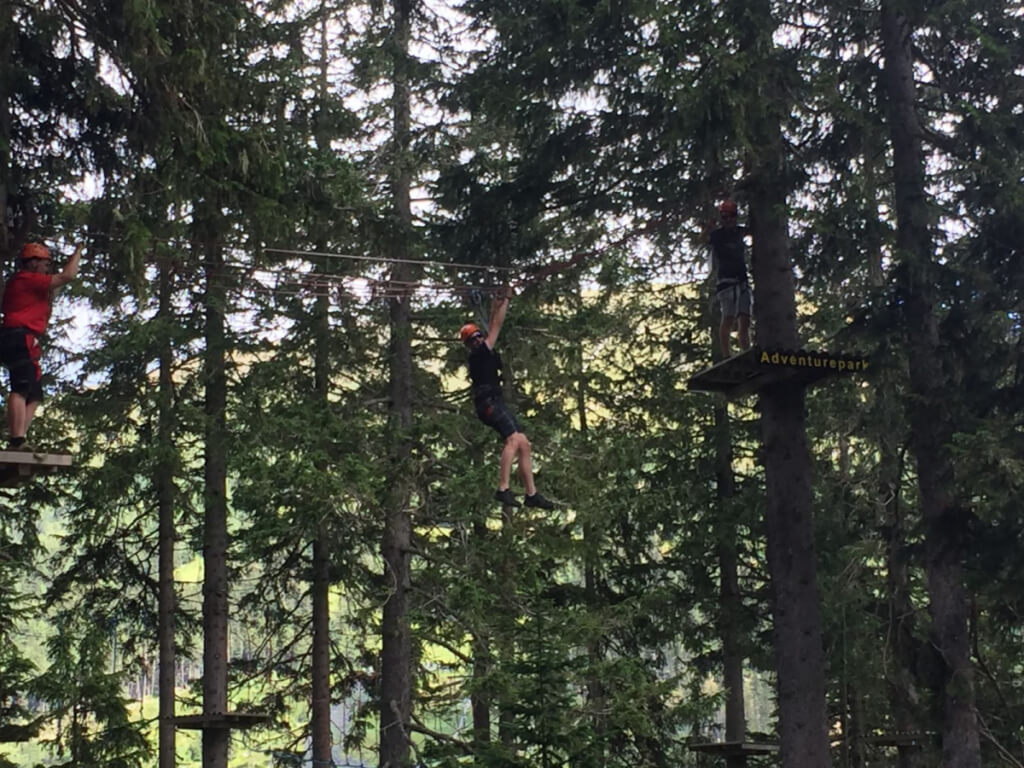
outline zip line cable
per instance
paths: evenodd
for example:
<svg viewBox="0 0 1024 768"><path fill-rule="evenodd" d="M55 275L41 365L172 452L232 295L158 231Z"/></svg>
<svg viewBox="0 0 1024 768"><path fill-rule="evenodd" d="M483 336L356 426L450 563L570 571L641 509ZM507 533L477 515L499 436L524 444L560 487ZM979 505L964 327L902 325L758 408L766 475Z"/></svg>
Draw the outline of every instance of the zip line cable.
<svg viewBox="0 0 1024 768"><path fill-rule="evenodd" d="M501 273L508 275L524 274L521 268L507 266L472 264L463 262L439 261L420 259L406 259L378 256L321 251L257 246L245 244L221 242L216 244L229 250L252 252L274 253L299 257L320 257L336 259L382 263L433 266ZM150 236L150 240L173 246L205 246L209 243L179 238L162 238ZM542 266L539 272L526 278L527 283L545 275L549 269L562 269L562 263ZM76 230L64 228L51 228L50 231L65 234L79 234ZM581 253L573 257L565 266L574 265L586 255ZM65 244L73 244L71 240L61 238ZM52 241L59 237L51 237Z"/></svg>
<svg viewBox="0 0 1024 768"><path fill-rule="evenodd" d="M316 257L385 263L394 263L429 266L435 266L503 273L513 273L519 270L513 267L496 266L421 259L402 259L389 257L308 250L255 246L251 244L245 244L225 242L215 242L214 244L229 250L252 252L274 253L299 257ZM204 247L209 243L182 238L150 236L150 240L172 246ZM51 228L51 232L58 232L66 234L78 234L77 230L62 228ZM65 244L73 244L70 240L64 239ZM43 239L57 240L58 236L47 238Z"/></svg>
<svg viewBox="0 0 1024 768"><path fill-rule="evenodd" d="M314 273L302 272L297 269L280 269L248 265L237 262L224 262L219 264L204 263L204 266L216 266L247 273L247 277L254 278L258 273L263 273L269 278L279 282L292 283L311 286L337 284L349 285L361 281L370 287L378 286L383 287L398 286L405 288L445 291L458 293L477 291L485 294L499 290L499 286L436 283L379 278L356 274L326 273Z"/></svg>
<svg viewBox="0 0 1024 768"><path fill-rule="evenodd" d="M481 301L483 296L496 294L498 287L463 284L450 285L417 281L406 281L329 272L321 273L308 273L300 278L286 278L282 281L281 271L299 272L298 268L280 264L252 265L234 261L224 261L219 263L199 262L199 266L227 268L246 273L246 278L261 282L255 275L262 273L274 282L276 287L282 286L296 288L291 295L299 295L305 290L310 295L315 295L311 289L320 284L337 285L360 291L369 290L369 298L401 298L421 291L467 296L482 314ZM333 252L269 247L261 249L265 253L273 253L307 259L317 257L384 264L403 264L442 267L463 270L474 270L504 275L506 279L514 275L524 276L523 270L511 267L416 259L407 259ZM521 286L534 284L552 275L578 265L591 254L583 252L577 254L567 261L549 264L515 282ZM259 252L258 246L220 243L229 252ZM192 246L205 244L177 238L149 238L173 246L183 244ZM71 244L67 238L58 235L50 240ZM68 229L58 228L50 231L72 234ZM351 285L362 280L366 286Z"/></svg>
<svg viewBox="0 0 1024 768"><path fill-rule="evenodd" d="M316 251L308 251L274 248L264 248L263 251L267 253L277 253L302 257L313 256L361 261L369 261L385 263L408 264L426 266L437 266L476 270L510 273L517 272L517 268L511 267L493 266L451 262L435 261L420 259L406 259L350 254L346 254Z"/></svg>

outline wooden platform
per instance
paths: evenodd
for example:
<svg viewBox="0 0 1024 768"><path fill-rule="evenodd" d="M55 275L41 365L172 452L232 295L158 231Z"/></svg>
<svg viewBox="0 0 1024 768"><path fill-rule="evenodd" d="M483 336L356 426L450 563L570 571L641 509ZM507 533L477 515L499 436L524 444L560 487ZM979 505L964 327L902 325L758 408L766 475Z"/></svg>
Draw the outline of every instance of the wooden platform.
<svg viewBox="0 0 1024 768"><path fill-rule="evenodd" d="M258 726L270 722L271 715L263 713L230 712L228 713L209 713L192 715L176 716L173 721L177 728L191 730L216 729L243 729Z"/></svg>
<svg viewBox="0 0 1024 768"><path fill-rule="evenodd" d="M696 743L688 745L689 750L724 757L750 757L774 755L779 752L779 745L770 743L738 741L726 741L722 742Z"/></svg>
<svg viewBox="0 0 1024 768"><path fill-rule="evenodd" d="M738 397L755 393L767 386L784 383L805 387L827 378L863 372L869 369L869 361L859 355L805 350L781 350L754 347L702 371L688 380L689 390L723 393L730 398Z"/></svg>
<svg viewBox="0 0 1024 768"><path fill-rule="evenodd" d="M28 480L36 474L54 472L62 468L72 467L72 455L40 452L35 453L5 450L0 452L0 486L9 487L18 485Z"/></svg>

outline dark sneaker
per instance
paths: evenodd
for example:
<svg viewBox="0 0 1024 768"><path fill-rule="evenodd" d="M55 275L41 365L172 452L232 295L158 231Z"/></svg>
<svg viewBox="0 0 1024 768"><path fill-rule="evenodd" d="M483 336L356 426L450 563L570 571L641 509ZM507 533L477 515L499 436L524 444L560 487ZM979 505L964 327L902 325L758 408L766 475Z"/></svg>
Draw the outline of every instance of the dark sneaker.
<svg viewBox="0 0 1024 768"><path fill-rule="evenodd" d="M532 495L526 495L524 500L525 506L530 507L548 510L554 510L556 505L538 492Z"/></svg>
<svg viewBox="0 0 1024 768"><path fill-rule="evenodd" d="M509 489L495 491L495 499L496 499L506 506L519 507L520 503L516 498L514 493Z"/></svg>

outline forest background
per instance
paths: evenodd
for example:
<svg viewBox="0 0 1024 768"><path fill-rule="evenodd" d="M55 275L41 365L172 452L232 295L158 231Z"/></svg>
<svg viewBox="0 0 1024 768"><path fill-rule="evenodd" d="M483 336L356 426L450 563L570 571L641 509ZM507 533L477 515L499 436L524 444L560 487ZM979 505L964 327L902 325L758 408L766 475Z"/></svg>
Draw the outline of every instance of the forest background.
<svg viewBox="0 0 1024 768"><path fill-rule="evenodd" d="M75 455L76 470L0 492L0 765L694 766L719 764L688 746L728 735L782 742L783 766L1024 766L1024 541L1021 530L1024 252L1024 11L1019 3L990 0L774 3L769 0L514 0L326 2L38 0L0 4L0 198L6 266L27 239L44 238L59 255L86 243L81 279L61 299L44 360L49 394L32 440ZM686 390L686 378L711 363L714 316L706 270L706 230L722 198L735 198L753 231L756 311L788 316L800 347L867 356L869 372L768 401L769 425L752 397L732 403ZM533 443L541 489L561 502L553 514L503 510L492 502L498 444L473 415L457 331L505 280L519 284L501 340L508 394ZM789 646L780 541L801 547L803 646ZM171 716L230 710L266 716L256 730L174 731ZM789 487L765 470L793 456L764 436L774 423L806 443L808 460ZM786 505L809 482L813 525ZM776 326L755 320L756 341L779 339ZM913 745L883 746L891 733L914 734ZM818 677L792 686L793 662Z"/></svg>

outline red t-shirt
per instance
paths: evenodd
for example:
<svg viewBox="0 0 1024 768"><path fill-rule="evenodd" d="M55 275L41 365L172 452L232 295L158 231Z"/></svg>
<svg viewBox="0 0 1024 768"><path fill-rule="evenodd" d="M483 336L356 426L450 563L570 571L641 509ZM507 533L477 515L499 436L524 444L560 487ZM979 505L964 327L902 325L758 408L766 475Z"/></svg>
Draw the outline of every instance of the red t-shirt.
<svg viewBox="0 0 1024 768"><path fill-rule="evenodd" d="M18 271L7 283L2 300L3 327L24 327L37 334L45 333L51 311L51 301L50 292L52 275L24 271Z"/></svg>

